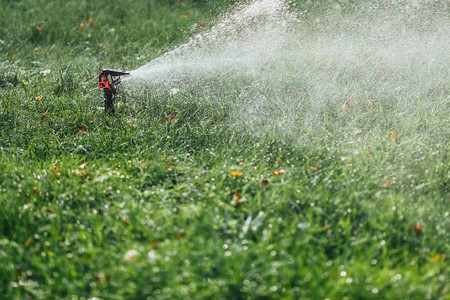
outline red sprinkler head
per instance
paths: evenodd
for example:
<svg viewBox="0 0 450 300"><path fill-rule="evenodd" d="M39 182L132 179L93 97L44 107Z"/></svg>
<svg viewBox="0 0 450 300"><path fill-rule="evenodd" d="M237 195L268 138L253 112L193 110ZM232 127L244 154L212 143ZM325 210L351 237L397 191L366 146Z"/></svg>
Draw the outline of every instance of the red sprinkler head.
<svg viewBox="0 0 450 300"><path fill-rule="evenodd" d="M116 85L121 82L120 76L124 75L128 75L131 73L127 71L121 71L109 69L103 69L99 75L99 88L104 89L104 93L105 111L109 114L114 114L114 100L116 93Z"/></svg>

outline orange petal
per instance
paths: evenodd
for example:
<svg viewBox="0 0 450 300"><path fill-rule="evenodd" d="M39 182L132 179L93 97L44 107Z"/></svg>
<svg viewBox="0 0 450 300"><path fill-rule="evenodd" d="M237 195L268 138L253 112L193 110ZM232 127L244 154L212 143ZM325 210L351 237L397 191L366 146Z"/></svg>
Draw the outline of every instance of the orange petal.
<svg viewBox="0 0 450 300"><path fill-rule="evenodd" d="M60 176L60 172L58 166L57 167L56 162L53 166L54 171L57 178L61 177Z"/></svg>
<svg viewBox="0 0 450 300"><path fill-rule="evenodd" d="M237 207L244 202L240 196L238 191L236 191L233 193L232 204L236 207Z"/></svg>
<svg viewBox="0 0 450 300"><path fill-rule="evenodd" d="M145 159L143 160L142 161L140 165L140 168L144 168L146 164L146 160Z"/></svg>
<svg viewBox="0 0 450 300"><path fill-rule="evenodd" d="M342 107L342 111L345 112L350 108L351 101L352 101L351 97L349 97L344 103Z"/></svg>
<svg viewBox="0 0 450 300"><path fill-rule="evenodd" d="M241 177L242 175L242 173L234 171L230 173L230 176L235 177Z"/></svg>
<svg viewBox="0 0 450 300"><path fill-rule="evenodd" d="M171 163L166 163L167 168L172 169L175 167L180 167L180 165L173 163L169 162Z"/></svg>
<svg viewBox="0 0 450 300"><path fill-rule="evenodd" d="M311 166L309 170L311 170L309 171L313 173L319 170L319 166Z"/></svg>
<svg viewBox="0 0 450 300"><path fill-rule="evenodd" d="M74 171L75 176L84 177L88 177L92 175L93 174L89 173L85 170L81 171Z"/></svg>
<svg viewBox="0 0 450 300"><path fill-rule="evenodd" d="M41 123L44 122L45 119L48 113L49 109L47 107L47 109L41 118Z"/></svg>
<svg viewBox="0 0 450 300"><path fill-rule="evenodd" d="M86 133L86 126L84 125L80 125L76 128L76 132L77 131L81 133Z"/></svg>
<svg viewBox="0 0 450 300"><path fill-rule="evenodd" d="M174 113L173 113L169 114L169 115L165 117L168 122L170 123L175 122L179 120L179 118L178 114Z"/></svg>
<svg viewBox="0 0 450 300"><path fill-rule="evenodd" d="M36 196L40 196L40 191L36 188L38 187L33 187L33 191Z"/></svg>
<svg viewBox="0 0 450 300"><path fill-rule="evenodd" d="M394 131L389 133L388 135L388 139L391 141L393 141L398 135L397 131L395 129Z"/></svg>
<svg viewBox="0 0 450 300"><path fill-rule="evenodd" d="M420 235L422 232L422 225L421 223L417 223L419 224L415 225L413 229L415 234L418 235Z"/></svg>
<svg viewBox="0 0 450 300"><path fill-rule="evenodd" d="M432 259L435 262L441 262L441 263L445 261L445 255L441 254L437 254L433 256Z"/></svg>
<svg viewBox="0 0 450 300"><path fill-rule="evenodd" d="M364 101L364 104L368 105L371 109L373 106L373 102L371 100L367 99Z"/></svg>
<svg viewBox="0 0 450 300"><path fill-rule="evenodd" d="M275 170L271 173L274 174L272 175L279 176L285 173L285 170L281 169L282 170Z"/></svg>

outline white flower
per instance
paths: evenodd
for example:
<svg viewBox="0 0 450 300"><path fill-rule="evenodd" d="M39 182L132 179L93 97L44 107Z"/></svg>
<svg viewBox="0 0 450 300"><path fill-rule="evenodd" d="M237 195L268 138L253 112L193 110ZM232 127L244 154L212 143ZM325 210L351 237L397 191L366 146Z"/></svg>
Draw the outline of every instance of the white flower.
<svg viewBox="0 0 450 300"><path fill-rule="evenodd" d="M44 77L50 74L51 72L51 70L47 69L48 70L44 70L40 72L40 75Z"/></svg>
<svg viewBox="0 0 450 300"><path fill-rule="evenodd" d="M128 262L132 262L137 260L139 256L139 252L136 250L133 249L128 251L124 254L123 259Z"/></svg>
<svg viewBox="0 0 450 300"><path fill-rule="evenodd" d="M155 251L151 250L153 251L149 251L147 255L150 261L150 262L154 262L156 261L158 257Z"/></svg>

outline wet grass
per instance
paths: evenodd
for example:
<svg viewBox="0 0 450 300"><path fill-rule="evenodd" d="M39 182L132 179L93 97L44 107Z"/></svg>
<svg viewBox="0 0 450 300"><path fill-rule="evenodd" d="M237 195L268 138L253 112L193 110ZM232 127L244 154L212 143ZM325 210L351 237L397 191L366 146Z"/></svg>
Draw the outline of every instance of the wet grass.
<svg viewBox="0 0 450 300"><path fill-rule="evenodd" d="M226 86L214 96L194 90L173 95L163 91L119 96L125 103L114 116L108 117L96 107L103 105L101 91L96 88L97 73L104 67L133 69L187 38L195 24L212 21L224 4L212 1L187 2L180 6L177 1L137 1L111 2L107 11L95 3L63 1L31 5L31 1L4 2L1 14L0 148L0 293L7 299L86 299L96 297L104 299L259 299L448 299L449 254L449 151L448 95L432 95L416 108L397 110L388 99L375 99L372 106L356 102L343 114L339 100L318 111L313 121L299 117L292 130L298 130L300 143L277 132L260 133L236 126L234 102L239 100L240 86ZM179 117L171 122L165 117L174 112ZM395 130L399 134L391 142L387 135ZM47 77L39 74L46 68L52 71ZM136 250L139 255L124 256L130 250ZM281 175L274 175L274 170L285 170Z"/></svg>

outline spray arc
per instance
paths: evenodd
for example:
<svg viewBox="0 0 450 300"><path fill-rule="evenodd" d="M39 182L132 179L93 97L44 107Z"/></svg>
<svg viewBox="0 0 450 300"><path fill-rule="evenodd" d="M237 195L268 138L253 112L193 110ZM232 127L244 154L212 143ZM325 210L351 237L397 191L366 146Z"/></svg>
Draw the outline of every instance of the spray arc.
<svg viewBox="0 0 450 300"><path fill-rule="evenodd" d="M108 69L103 69L99 75L99 88L102 88L104 90L104 94L105 112L109 114L114 114L115 111L114 106L114 102L115 96L117 92L116 87L121 81L121 76L128 75L131 73L128 71L123 71Z"/></svg>

